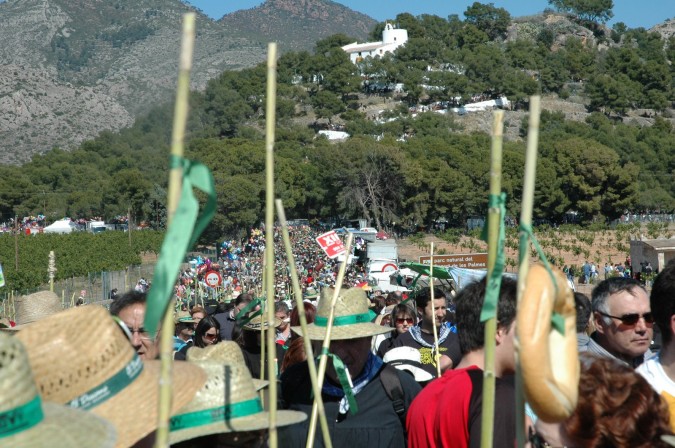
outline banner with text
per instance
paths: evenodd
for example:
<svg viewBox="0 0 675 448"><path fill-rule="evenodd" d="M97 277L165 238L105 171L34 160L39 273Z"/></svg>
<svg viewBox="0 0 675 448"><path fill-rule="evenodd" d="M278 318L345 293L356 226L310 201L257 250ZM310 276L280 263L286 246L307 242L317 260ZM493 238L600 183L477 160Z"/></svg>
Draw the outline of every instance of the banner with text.
<svg viewBox="0 0 675 448"><path fill-rule="evenodd" d="M488 253L475 253L473 254L463 254L441 255L434 255L434 266L450 266L468 269L487 269ZM420 256L419 261L420 264L430 265L431 256Z"/></svg>

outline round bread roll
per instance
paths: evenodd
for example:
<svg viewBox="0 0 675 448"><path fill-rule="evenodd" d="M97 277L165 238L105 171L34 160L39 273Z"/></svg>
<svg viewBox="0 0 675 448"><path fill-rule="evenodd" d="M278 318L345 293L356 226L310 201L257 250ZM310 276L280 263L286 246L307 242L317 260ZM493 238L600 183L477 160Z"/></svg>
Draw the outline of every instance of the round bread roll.
<svg viewBox="0 0 675 448"><path fill-rule="evenodd" d="M556 269L552 270L557 286L557 290L548 271L542 265L532 265L529 270L524 292L518 307L516 329L516 351L520 365L524 392L527 400L538 417L546 422L561 422L571 415L577 404L580 370L577 347L576 330L576 312L573 294L563 273ZM554 311L564 318L564 335L552 328L551 320Z"/></svg>

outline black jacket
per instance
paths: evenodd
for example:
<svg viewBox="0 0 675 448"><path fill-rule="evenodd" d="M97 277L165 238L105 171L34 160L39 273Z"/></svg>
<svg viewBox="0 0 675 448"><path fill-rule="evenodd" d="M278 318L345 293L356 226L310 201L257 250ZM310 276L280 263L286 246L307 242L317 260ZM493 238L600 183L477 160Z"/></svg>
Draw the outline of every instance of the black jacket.
<svg viewBox="0 0 675 448"><path fill-rule="evenodd" d="M338 416L340 398L322 394L326 414L333 447L338 448L342 447L347 448L366 447L373 448L406 447L405 414L401 417L395 412L392 402L387 395L378 373L356 396L359 411L355 416L349 413L342 417ZM308 419L301 423L285 427L279 428L279 446L294 448L305 447L313 402L307 362L290 366L281 376L281 408L303 411L308 415ZM421 391L420 387L408 373L396 370L404 393L406 412L414 397ZM314 447L324 447L319 421L317 424Z"/></svg>

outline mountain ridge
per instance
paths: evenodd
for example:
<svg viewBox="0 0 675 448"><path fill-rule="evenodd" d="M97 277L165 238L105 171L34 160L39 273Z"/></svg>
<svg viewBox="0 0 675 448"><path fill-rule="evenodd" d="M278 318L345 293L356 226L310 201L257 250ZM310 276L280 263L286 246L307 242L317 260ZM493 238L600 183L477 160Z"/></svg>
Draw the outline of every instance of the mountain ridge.
<svg viewBox="0 0 675 448"><path fill-rule="evenodd" d="M98 0L6 0L0 4L0 108L0 162L17 164L29 160L32 155L46 152L54 147L69 149L105 130L114 131L132 124L135 118L157 104L170 100L176 85L182 14L191 11L197 14L191 88L199 90L224 71L251 67L265 60L266 41L245 36L236 27L215 21L187 3L177 0L116 0L102 2ZM303 24L306 45L322 37L326 29L304 19L302 7L285 22L287 27L294 28L293 21ZM315 8L331 10L332 2L321 0L310 0ZM285 0L286 7L293 9L293 4L303 5L307 0ZM265 36L272 40L283 37L272 30Z"/></svg>

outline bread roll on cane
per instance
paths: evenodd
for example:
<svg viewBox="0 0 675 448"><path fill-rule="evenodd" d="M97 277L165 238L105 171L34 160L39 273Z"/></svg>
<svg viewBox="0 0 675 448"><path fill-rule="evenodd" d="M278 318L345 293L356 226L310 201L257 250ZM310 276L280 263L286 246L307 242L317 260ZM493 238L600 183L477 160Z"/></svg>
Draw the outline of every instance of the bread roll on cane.
<svg viewBox="0 0 675 448"><path fill-rule="evenodd" d="M519 359L525 395L528 402L539 418L547 422L560 422L570 416L576 407L578 395L578 386L580 371L577 347L576 330L576 313L573 294L563 273L556 269L552 270L557 286L557 290L548 271L542 265L533 265L529 270L523 295L518 306L516 334L516 351ZM554 310L564 318L565 335L552 328L551 319Z"/></svg>

